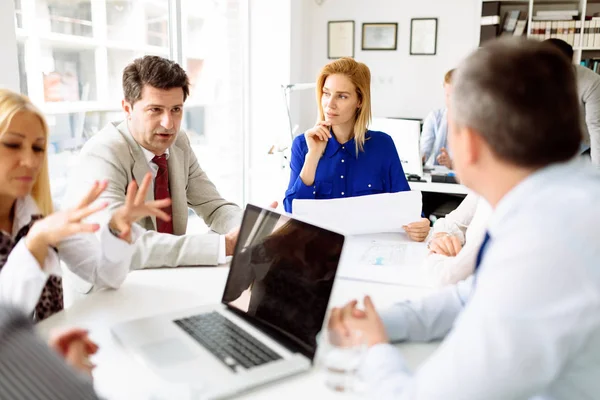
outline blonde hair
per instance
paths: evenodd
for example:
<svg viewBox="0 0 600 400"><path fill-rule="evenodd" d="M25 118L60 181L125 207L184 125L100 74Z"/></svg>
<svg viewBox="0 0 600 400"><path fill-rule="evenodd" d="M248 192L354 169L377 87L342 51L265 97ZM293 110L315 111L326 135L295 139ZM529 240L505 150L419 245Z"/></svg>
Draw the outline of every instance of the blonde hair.
<svg viewBox="0 0 600 400"><path fill-rule="evenodd" d="M447 71L444 77L444 83L447 84L451 84L454 72L455 72L455 69L450 69L452 70Z"/></svg>
<svg viewBox="0 0 600 400"><path fill-rule="evenodd" d="M360 63L349 57L344 57L331 62L324 66L317 77L316 96L318 108L318 122L325 120L324 112L321 101L323 94L323 88L326 80L330 75L341 74L347 77L355 85L360 104L356 111L353 133L356 144L357 156L359 151L364 151L365 137L368 125L371 120L371 103L370 88L371 76L369 68L363 63Z"/></svg>
<svg viewBox="0 0 600 400"><path fill-rule="evenodd" d="M30 113L38 117L42 125L46 139L46 146L44 153L44 159L37 178L33 186L31 194L37 205L41 213L45 216L52 213L53 209L48 168L48 160L47 151L49 131L47 124L43 115L39 109L33 105L27 97L9 90L4 89L0 89L0 136L5 134L14 116L21 112L25 112Z"/></svg>

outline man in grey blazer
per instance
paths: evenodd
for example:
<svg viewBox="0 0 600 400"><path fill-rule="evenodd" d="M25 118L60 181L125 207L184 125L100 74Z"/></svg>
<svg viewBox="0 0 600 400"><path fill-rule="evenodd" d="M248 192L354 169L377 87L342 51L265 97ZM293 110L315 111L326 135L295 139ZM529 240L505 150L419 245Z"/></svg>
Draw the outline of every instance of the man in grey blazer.
<svg viewBox="0 0 600 400"><path fill-rule="evenodd" d="M600 168L600 75L590 69L580 65L574 65L577 82L583 131L583 137L582 150L589 152L593 164ZM566 42L560 39L553 38L545 41L558 49L571 61L574 53L573 47ZM557 100L562 102L562 99Z"/></svg>
<svg viewBox="0 0 600 400"><path fill-rule="evenodd" d="M185 132L180 131L184 103L189 93L189 80L184 70L175 62L156 56L146 56L135 60L124 69L123 76L124 99L121 103L127 119L123 122L109 124L89 140L81 150L78 167L74 169L69 182L69 198L79 198L74 195L81 187L86 188L95 180L108 180L108 187L99 198L109 203L108 209L113 210L125 202L127 185L133 180L140 182L148 172L152 172L154 177L153 191L148 191L147 199L170 197L173 205L164 210L173 217L168 224L151 217L141 220L138 224L143 228L132 261L132 269L189 265L215 265L225 262L226 256L233 254L242 213L238 206L222 198L214 185L200 166ZM192 209L216 234L186 235L188 208Z"/></svg>

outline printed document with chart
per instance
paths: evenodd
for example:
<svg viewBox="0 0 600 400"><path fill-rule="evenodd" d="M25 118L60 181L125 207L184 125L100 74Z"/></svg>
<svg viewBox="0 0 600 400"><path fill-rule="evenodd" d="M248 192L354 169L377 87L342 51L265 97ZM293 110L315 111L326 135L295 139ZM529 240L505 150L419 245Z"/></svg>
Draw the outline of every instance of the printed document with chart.
<svg viewBox="0 0 600 400"><path fill-rule="evenodd" d="M351 279L426 287L431 286L431 280L422 266L428 251L425 244L412 241L407 237L402 226L421 219L422 197L419 191L407 191L341 199L323 200L294 200L293 205L294 215L315 223L341 232L348 235L337 276Z"/></svg>
<svg viewBox="0 0 600 400"><path fill-rule="evenodd" d="M323 200L315 200L297 199L293 201L293 214L308 221L312 221L319 225L331 228L347 235L404 232L403 226L421 219L422 199L421 191L406 191L395 193L387 193L365 196Z"/></svg>

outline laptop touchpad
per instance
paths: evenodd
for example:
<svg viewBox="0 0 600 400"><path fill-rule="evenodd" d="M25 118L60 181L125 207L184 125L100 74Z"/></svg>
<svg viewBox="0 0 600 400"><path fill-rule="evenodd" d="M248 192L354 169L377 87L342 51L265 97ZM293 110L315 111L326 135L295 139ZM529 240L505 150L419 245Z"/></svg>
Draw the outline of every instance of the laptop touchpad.
<svg viewBox="0 0 600 400"><path fill-rule="evenodd" d="M164 368L172 365L190 361L196 358L195 352L179 339L173 338L145 345L140 348L144 354L155 366Z"/></svg>

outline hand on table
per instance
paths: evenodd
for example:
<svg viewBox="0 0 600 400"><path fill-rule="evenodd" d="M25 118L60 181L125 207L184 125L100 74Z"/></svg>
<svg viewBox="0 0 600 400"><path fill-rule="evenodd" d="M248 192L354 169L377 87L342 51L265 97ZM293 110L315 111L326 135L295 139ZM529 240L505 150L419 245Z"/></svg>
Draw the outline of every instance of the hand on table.
<svg viewBox="0 0 600 400"><path fill-rule="evenodd" d="M374 306L373 302L369 296L365 296L364 301L364 310L357 309L357 300L353 300L341 308L333 308L328 323L329 332L342 342L337 345L343 345L344 338L349 337L351 331L358 331L362 333L366 343L370 347L382 343L387 343L389 340L385 328L381 319Z"/></svg>
<svg viewBox="0 0 600 400"><path fill-rule="evenodd" d="M450 257L454 257L462 250L462 245L460 241L456 236L443 232L436 234L430 242L428 246L432 254L433 253L443 255Z"/></svg>

